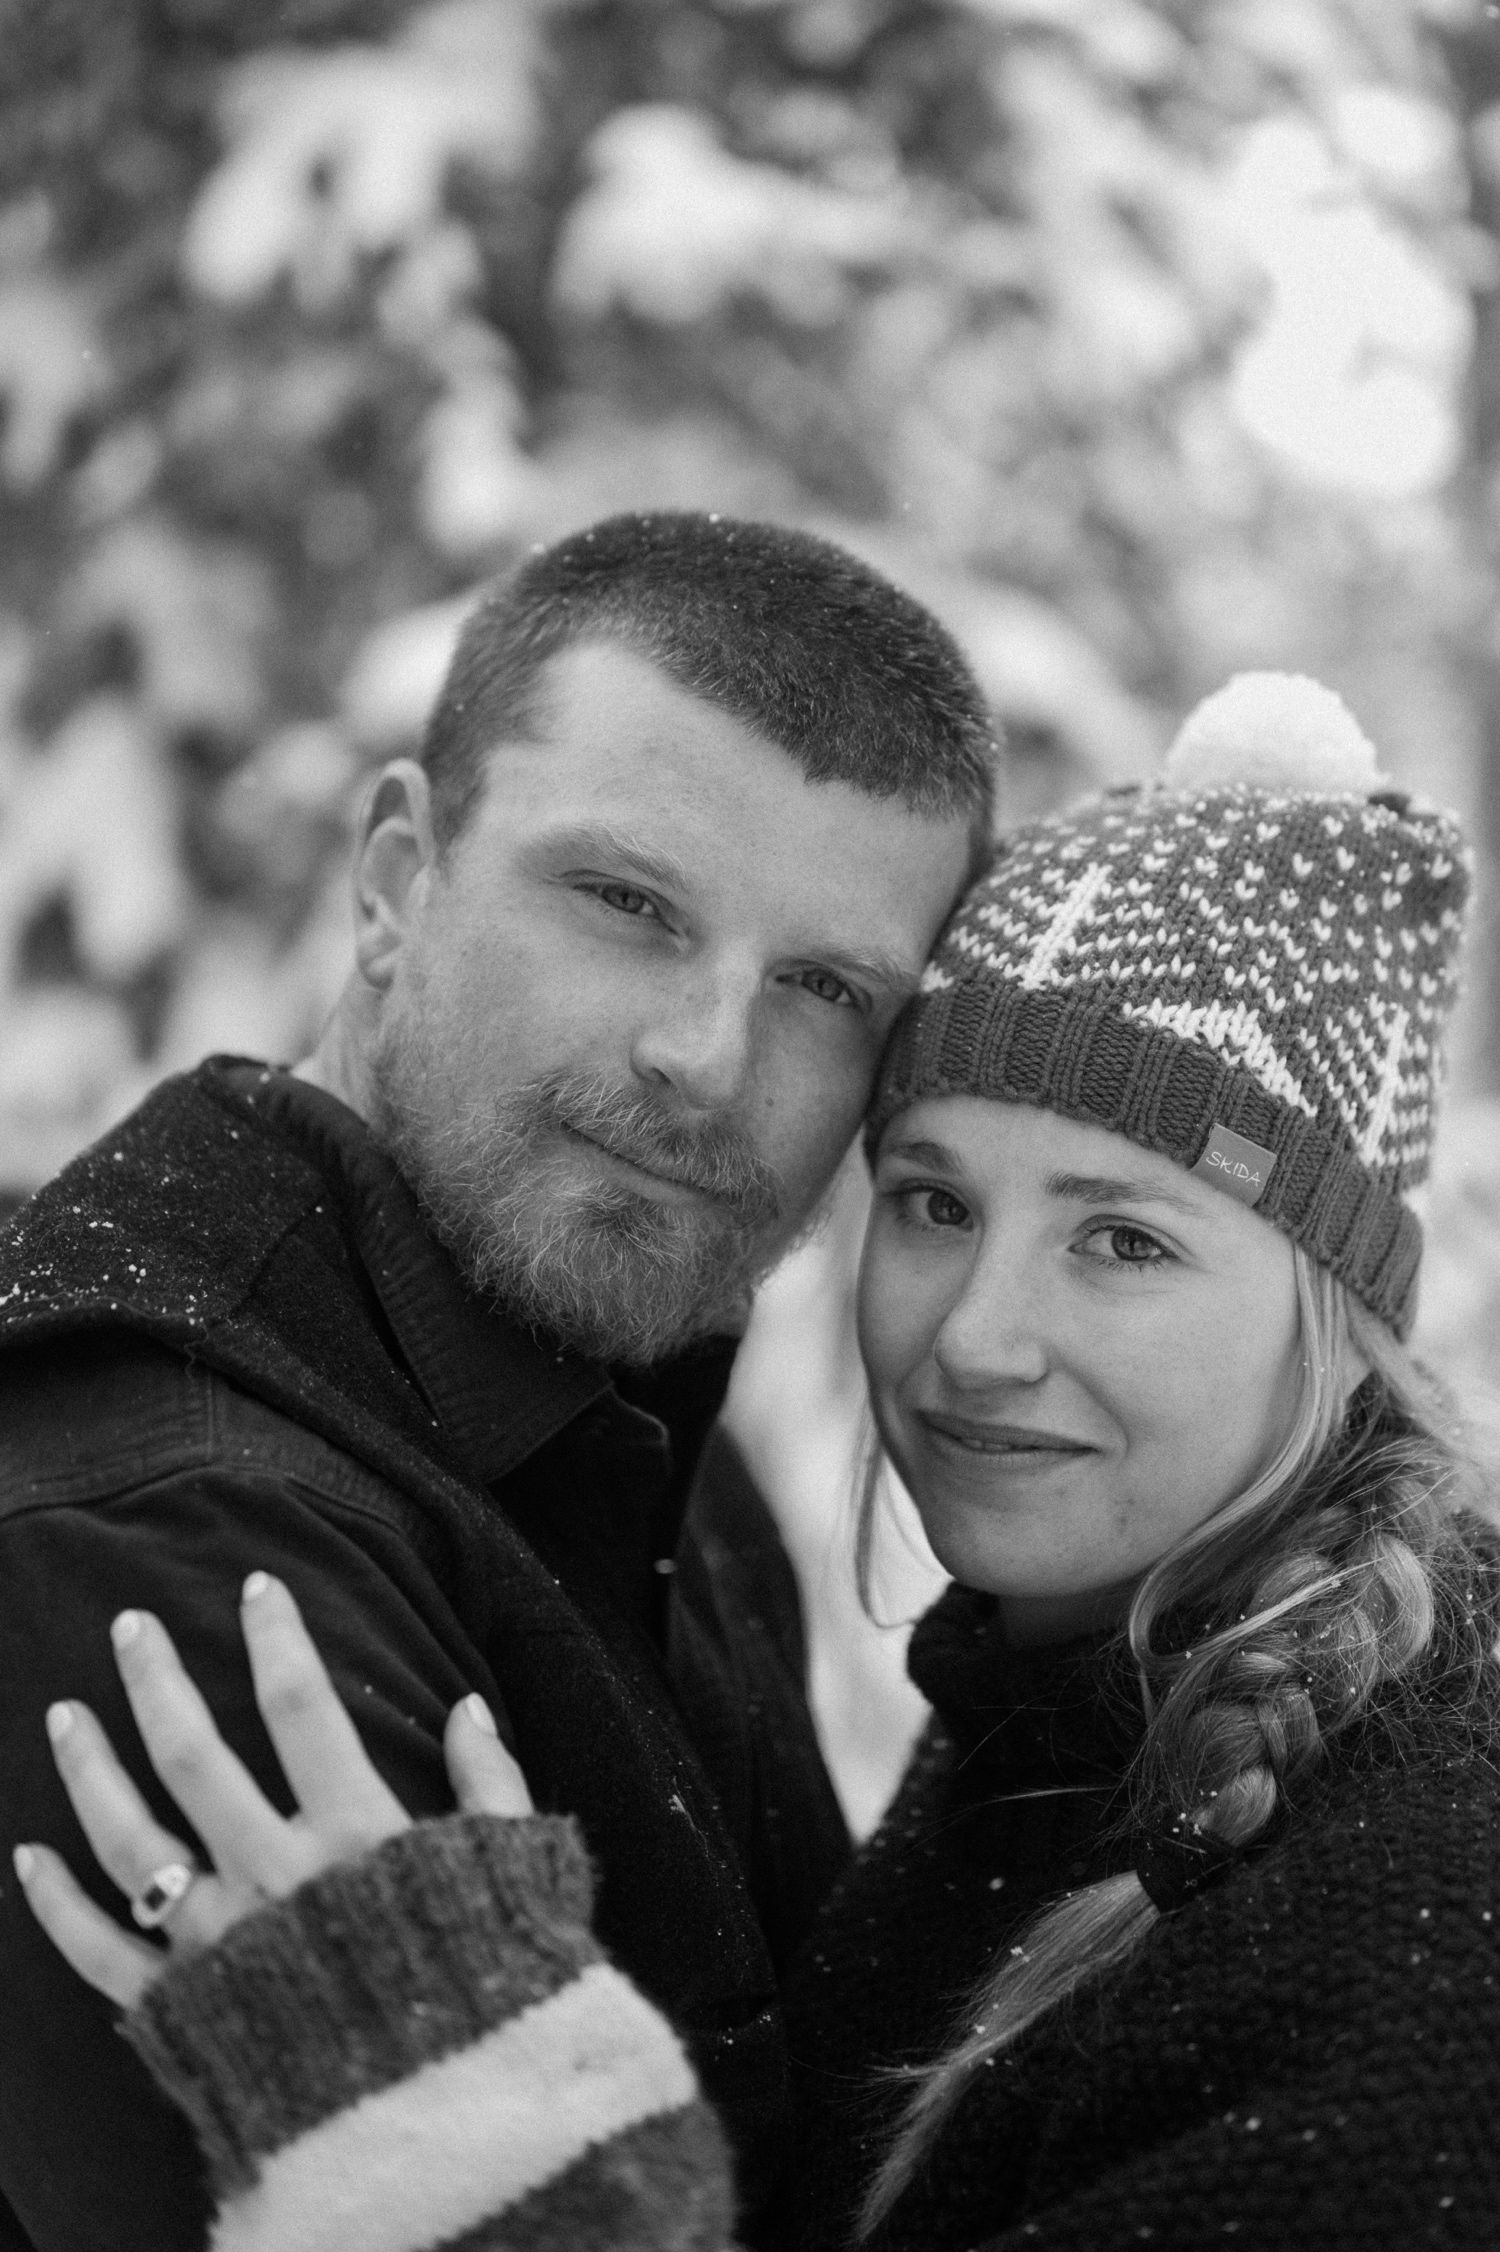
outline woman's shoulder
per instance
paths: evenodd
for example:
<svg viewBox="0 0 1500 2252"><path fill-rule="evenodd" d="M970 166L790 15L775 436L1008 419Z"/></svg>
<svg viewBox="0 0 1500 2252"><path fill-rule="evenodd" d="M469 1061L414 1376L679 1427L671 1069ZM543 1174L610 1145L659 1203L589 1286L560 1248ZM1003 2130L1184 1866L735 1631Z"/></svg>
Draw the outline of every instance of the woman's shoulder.
<svg viewBox="0 0 1500 2252"><path fill-rule="evenodd" d="M1476 2065L1491 2054L1500 2013L1500 1762L1456 1729L1446 1744L1430 1742L1408 1757L1337 1765L1315 1801L1284 1819L1274 1834L1176 1912L1162 1917L1129 1968L1100 1991L1097 2060L1122 2086L1180 2083L1184 2094L1296 2081L1296 2058L1340 2055L1375 2074L1399 2071L1418 2045ZM1452 2009L1455 1993L1467 1997L1461 2014Z"/></svg>
<svg viewBox="0 0 1500 2252"><path fill-rule="evenodd" d="M1370 1833L1402 1848L1402 1858L1447 1850L1456 1839L1493 1840L1500 1825L1500 1666L1490 1664L1480 1677L1442 1683L1420 1697L1377 1705L1348 1739L1335 1740L1303 1803L1294 1794L1282 1835L1290 1850L1314 1850L1323 1831Z"/></svg>
<svg viewBox="0 0 1500 2252"><path fill-rule="evenodd" d="M1235 1938L1245 1939L1256 1957L1256 1977L1264 1982L1279 1957L1290 1977L1336 1997L1346 1971L1360 1980L1377 1960L1387 1981L1420 1968L1436 1951L1488 1962L1500 1929L1500 1758L1493 1744L1456 1718L1448 1727L1428 1727L1420 1738L1329 1763L1313 1795L1290 1811L1263 1845L1230 1866L1223 1879L1163 1926L1158 1958L1165 1964L1202 1951L1232 1962Z"/></svg>
<svg viewBox="0 0 1500 2252"><path fill-rule="evenodd" d="M1433 1745L1404 1760L1343 1767L1317 1801L1175 1913L1161 1917L1129 1965L1039 2028L1011 2074L995 2073L973 2099L994 2108L1033 2098L1027 2199L1043 2241L1075 2249L1149 2233L1176 2248L1206 2243L1231 2226L1259 2242L1298 2247L1437 2242L1432 2219L1456 2203L1491 2227L1497 2186L1490 2090L1500 2015L1500 1772L1457 1733L1446 1751ZM1490 2243L1491 2235L1454 2233L1452 2242Z"/></svg>

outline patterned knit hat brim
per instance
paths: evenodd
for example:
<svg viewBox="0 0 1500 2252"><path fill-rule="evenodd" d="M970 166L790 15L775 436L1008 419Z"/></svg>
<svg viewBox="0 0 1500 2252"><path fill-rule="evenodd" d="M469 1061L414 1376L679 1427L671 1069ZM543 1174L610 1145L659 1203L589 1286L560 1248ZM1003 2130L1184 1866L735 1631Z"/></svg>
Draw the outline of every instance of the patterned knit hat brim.
<svg viewBox="0 0 1500 2252"><path fill-rule="evenodd" d="M1236 784L1193 792L1158 788L1117 793L1016 832L959 907L888 1044L866 1126L870 1156L893 1113L926 1096L966 1094L1036 1106L1117 1132L1191 1170L1216 1170L1216 1182L1289 1234L1400 1335L1413 1320L1422 1229L1404 1194L1426 1176L1443 1024L1453 1003L1467 872L1462 836L1448 815L1414 811L1400 795L1317 794Z"/></svg>
<svg viewBox="0 0 1500 2252"><path fill-rule="evenodd" d="M1423 1231L1413 1210L1315 1122L1271 1098L1250 1073L1160 1027L1126 1020L1107 1002L1078 1004L1058 995L1001 989L976 979L951 989L939 1007L922 998L908 1005L888 1050L878 1104L869 1117L866 1143L873 1162L883 1128L898 1111L919 1099L958 1094L1029 1105L1111 1130L1193 1172L1218 1126L1272 1156L1268 1185L1254 1209L1300 1243L1402 1336L1413 1318Z"/></svg>

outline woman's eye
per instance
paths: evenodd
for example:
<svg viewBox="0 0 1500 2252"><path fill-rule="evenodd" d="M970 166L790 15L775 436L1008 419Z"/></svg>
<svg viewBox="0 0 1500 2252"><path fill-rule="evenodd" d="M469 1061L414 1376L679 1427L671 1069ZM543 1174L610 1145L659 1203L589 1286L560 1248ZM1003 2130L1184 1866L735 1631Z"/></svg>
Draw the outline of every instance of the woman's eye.
<svg viewBox="0 0 1500 2252"><path fill-rule="evenodd" d="M1111 1265L1140 1268L1162 1264L1171 1256L1157 1239L1142 1229L1123 1223L1109 1223L1089 1233L1088 1241L1091 1251Z"/></svg>
<svg viewBox="0 0 1500 2252"><path fill-rule="evenodd" d="M893 1194L898 1213L902 1218L918 1225L950 1230L965 1227L971 1218L968 1209L960 1199L947 1190L918 1184L896 1189Z"/></svg>

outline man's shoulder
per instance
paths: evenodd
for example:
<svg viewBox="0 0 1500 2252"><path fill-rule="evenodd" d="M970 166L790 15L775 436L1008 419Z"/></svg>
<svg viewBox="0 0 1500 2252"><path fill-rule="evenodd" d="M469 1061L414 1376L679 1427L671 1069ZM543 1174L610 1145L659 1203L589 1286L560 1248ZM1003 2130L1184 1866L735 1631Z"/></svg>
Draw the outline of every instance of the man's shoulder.
<svg viewBox="0 0 1500 2252"><path fill-rule="evenodd" d="M0 1236L0 1347L93 1326L128 1324L170 1343L185 1344L236 1308L275 1242L317 1205L327 1186L311 1159L265 1125L250 1104L236 1102L226 1073L207 1065L161 1083L129 1117L80 1155L24 1205Z"/></svg>
<svg viewBox="0 0 1500 2252"><path fill-rule="evenodd" d="M136 1111L45 1186L0 1234L0 1372L19 1355L26 1364L11 1380L19 1393L35 1395L45 1367L77 1389L76 1368L110 1365L111 1347L90 1363L85 1341L130 1339L213 1369L239 1390L399 1483L429 1483L436 1467L432 1417L389 1350L365 1275L344 1183L315 1138L287 1130L282 1104L257 1100L258 1081L271 1091L288 1076L236 1059L214 1058L189 1075L163 1082ZM147 1398L170 1397L180 1421L184 1380L149 1382L127 1423L143 1429Z"/></svg>
<svg viewBox="0 0 1500 2252"><path fill-rule="evenodd" d="M295 1487L314 1504L354 1509L409 1537L420 1535L420 1515L400 1488L305 1424L235 1384L205 1362L126 1329L103 1329L18 1345L0 1356L0 1521L52 1508L83 1508L184 1477L217 1483L226 1493L268 1480Z"/></svg>

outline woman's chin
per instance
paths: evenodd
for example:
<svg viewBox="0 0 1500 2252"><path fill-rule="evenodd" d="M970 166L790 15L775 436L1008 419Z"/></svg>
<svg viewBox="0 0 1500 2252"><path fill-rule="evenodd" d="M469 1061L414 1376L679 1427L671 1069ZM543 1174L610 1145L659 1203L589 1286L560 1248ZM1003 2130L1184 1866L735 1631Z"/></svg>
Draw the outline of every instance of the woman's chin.
<svg viewBox="0 0 1500 2252"><path fill-rule="evenodd" d="M977 1507L971 1495L929 1490L915 1497L928 1546L944 1571L961 1585L1000 1597L1003 1607L1063 1617L1076 1610L1084 1622L1128 1607L1130 1593L1149 1562L1132 1553L1103 1552L1090 1530L1107 1521L1109 1511L1097 1498L1054 1491L1039 1496L1032 1486L1024 1499L1005 1493L990 1494ZM1043 1506L1025 1506L1034 1494ZM1076 1511L1068 1509L1069 1499L1081 1505Z"/></svg>

